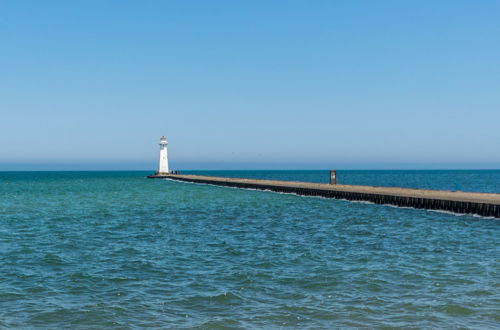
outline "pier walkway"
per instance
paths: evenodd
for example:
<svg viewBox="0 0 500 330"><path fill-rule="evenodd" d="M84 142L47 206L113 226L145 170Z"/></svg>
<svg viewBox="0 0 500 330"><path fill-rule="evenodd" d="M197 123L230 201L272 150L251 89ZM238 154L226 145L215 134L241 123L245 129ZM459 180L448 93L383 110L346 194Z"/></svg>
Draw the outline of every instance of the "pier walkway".
<svg viewBox="0 0 500 330"><path fill-rule="evenodd" d="M241 188L264 190L308 196L319 196L329 198L372 202L378 204L388 204L397 206L436 210L440 210L466 214L475 214L483 216L500 218L500 194L453 191L448 191L387 187L362 186L285 181L247 179L241 178L229 178L206 176L171 174L157 174L148 176L148 178L161 178L189 182Z"/></svg>

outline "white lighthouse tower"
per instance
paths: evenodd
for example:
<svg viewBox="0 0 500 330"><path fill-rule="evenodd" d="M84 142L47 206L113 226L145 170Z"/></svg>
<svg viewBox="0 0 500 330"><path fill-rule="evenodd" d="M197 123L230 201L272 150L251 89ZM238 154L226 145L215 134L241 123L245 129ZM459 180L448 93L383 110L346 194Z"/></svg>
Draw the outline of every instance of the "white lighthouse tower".
<svg viewBox="0 0 500 330"><path fill-rule="evenodd" d="M160 151L159 166L158 173L169 173L168 156L167 149L167 145L168 143L165 136L162 136L159 143L160 147Z"/></svg>

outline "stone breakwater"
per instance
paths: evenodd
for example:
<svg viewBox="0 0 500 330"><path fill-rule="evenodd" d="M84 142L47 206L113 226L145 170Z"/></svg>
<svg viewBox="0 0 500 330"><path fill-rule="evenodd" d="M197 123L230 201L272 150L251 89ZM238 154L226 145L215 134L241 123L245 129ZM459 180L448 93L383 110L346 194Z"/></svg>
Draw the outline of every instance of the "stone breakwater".
<svg viewBox="0 0 500 330"><path fill-rule="evenodd" d="M283 193L288 193L306 196L317 196L329 198L372 202L376 204L386 204L404 207L446 211L465 214L474 214L482 216L500 218L500 194L453 191L449 191L387 187L362 186L334 184L325 184L302 182L246 179L242 178L229 178L206 176L170 174L156 174L148 176L148 178L160 178L188 182L251 189L266 190Z"/></svg>

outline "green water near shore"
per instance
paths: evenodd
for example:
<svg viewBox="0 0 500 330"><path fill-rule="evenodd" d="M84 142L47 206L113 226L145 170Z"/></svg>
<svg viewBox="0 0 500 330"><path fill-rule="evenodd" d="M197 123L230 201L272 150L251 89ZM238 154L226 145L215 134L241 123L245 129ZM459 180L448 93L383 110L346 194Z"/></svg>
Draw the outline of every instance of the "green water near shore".
<svg viewBox="0 0 500 330"><path fill-rule="evenodd" d="M377 205L160 180L145 180L146 172L0 172L0 328L140 328L144 327L171 328L230 328L435 327L497 328L500 321L500 220ZM338 173L343 183L380 185L382 175L384 184L436 189L500 192L500 171L354 171ZM218 172L216 175L325 182L329 173L318 171Z"/></svg>

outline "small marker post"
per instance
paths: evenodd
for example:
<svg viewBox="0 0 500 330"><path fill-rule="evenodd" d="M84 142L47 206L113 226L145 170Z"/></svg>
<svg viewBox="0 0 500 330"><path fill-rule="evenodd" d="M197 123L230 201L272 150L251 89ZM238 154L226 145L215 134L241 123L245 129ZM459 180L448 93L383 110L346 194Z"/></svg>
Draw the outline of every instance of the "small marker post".
<svg viewBox="0 0 500 330"><path fill-rule="evenodd" d="M336 170L330 170L330 182L328 182L332 185L338 184L337 183Z"/></svg>

